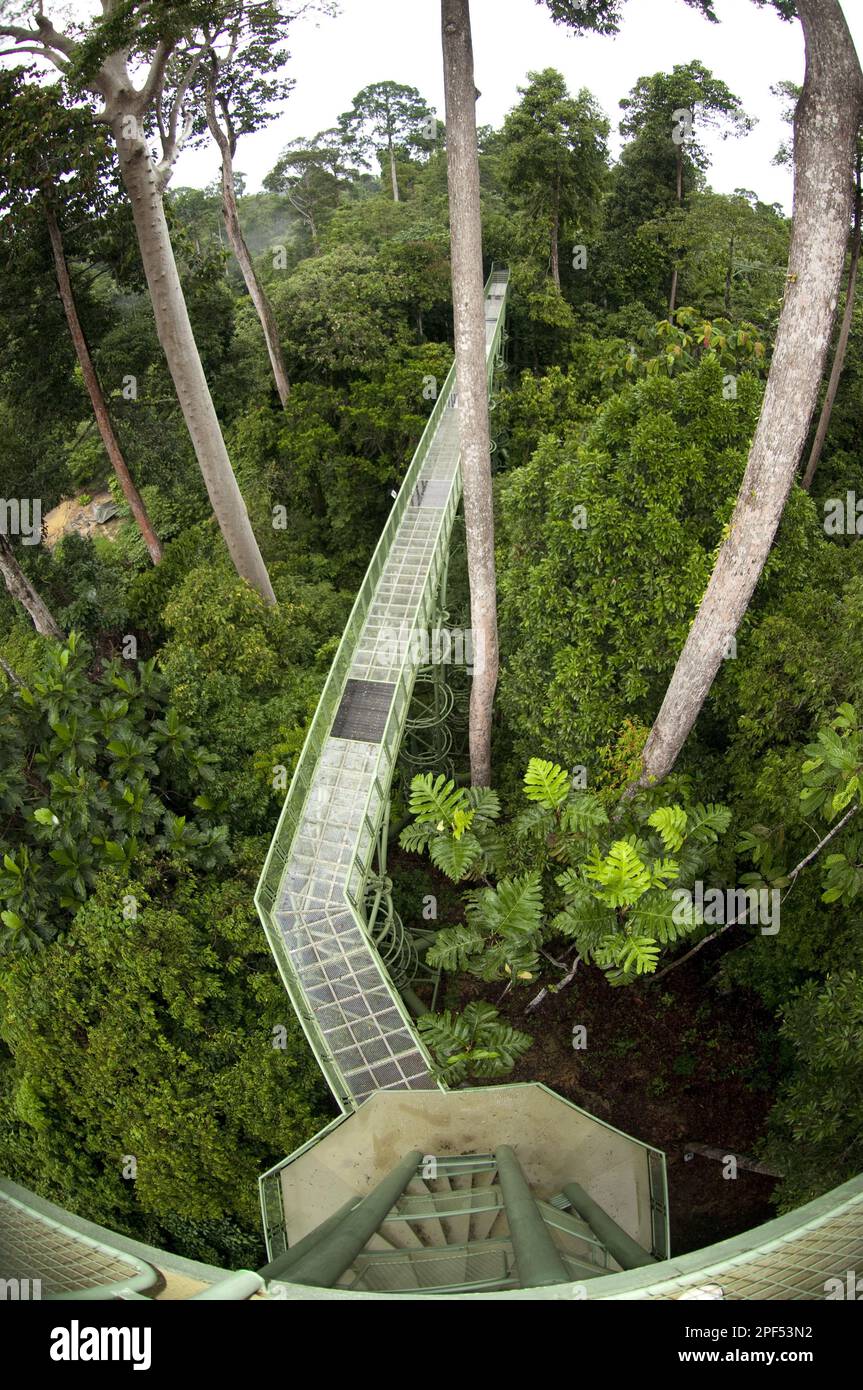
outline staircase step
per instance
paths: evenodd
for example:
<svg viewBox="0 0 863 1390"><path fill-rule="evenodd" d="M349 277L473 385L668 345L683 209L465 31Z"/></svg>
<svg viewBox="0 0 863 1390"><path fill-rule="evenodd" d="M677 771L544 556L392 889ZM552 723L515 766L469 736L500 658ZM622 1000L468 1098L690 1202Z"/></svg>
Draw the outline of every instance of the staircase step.
<svg viewBox="0 0 863 1390"><path fill-rule="evenodd" d="M404 1214L408 1216L408 1222L425 1247L439 1247L447 1244L447 1232L439 1217L435 1214L433 1193L428 1182L416 1176L406 1187L404 1195L396 1205L394 1214ZM418 1204L404 1199L415 1197L422 1199L421 1213L414 1217L410 1209Z"/></svg>
<svg viewBox="0 0 863 1390"><path fill-rule="evenodd" d="M471 1216L475 1201L473 1183L475 1173L463 1172L459 1173L453 1172L450 1176L450 1183L453 1193L463 1198L469 1208L459 1215L451 1215L447 1218L453 1243L460 1244L466 1243L470 1240L471 1232Z"/></svg>
<svg viewBox="0 0 863 1390"><path fill-rule="evenodd" d="M492 1153L477 1153L473 1154L435 1156L437 1174L450 1177L467 1174L471 1174L489 1171L495 1172L496 1164Z"/></svg>
<svg viewBox="0 0 863 1390"><path fill-rule="evenodd" d="M378 1228L377 1234L382 1236L397 1250L409 1250L425 1248L425 1244L407 1220L403 1219L388 1219Z"/></svg>
<svg viewBox="0 0 863 1390"><path fill-rule="evenodd" d="M469 1237L471 1241L482 1240L491 1236L502 1210L502 1195L499 1188L494 1182L497 1172L490 1174L490 1181L484 1182L480 1186L474 1185L473 1199L476 1204L480 1201L489 1205L484 1210L476 1206L470 1217ZM477 1175L484 1179L486 1175Z"/></svg>
<svg viewBox="0 0 863 1390"><path fill-rule="evenodd" d="M500 1239L509 1236L509 1230L507 1216L501 1200L501 1205L499 1210L494 1214L494 1218L485 1239Z"/></svg>
<svg viewBox="0 0 863 1390"><path fill-rule="evenodd" d="M453 1286L482 1289L492 1289L515 1286L512 1276L513 1257L510 1241L472 1243L464 1246L406 1252L392 1252L364 1253L357 1257L349 1273L353 1278L347 1286L357 1290L400 1292L408 1293L418 1288L428 1293L452 1291Z"/></svg>

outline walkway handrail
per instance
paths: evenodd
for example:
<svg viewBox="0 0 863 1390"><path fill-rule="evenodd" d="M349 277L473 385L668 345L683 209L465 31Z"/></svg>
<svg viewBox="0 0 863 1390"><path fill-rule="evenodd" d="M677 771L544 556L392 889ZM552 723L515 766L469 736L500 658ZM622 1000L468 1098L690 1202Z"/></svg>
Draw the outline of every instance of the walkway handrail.
<svg viewBox="0 0 863 1390"><path fill-rule="evenodd" d="M511 1146L503 1145L495 1151L502 1197L516 1262L520 1288L529 1288L564 1284L570 1276L548 1229Z"/></svg>
<svg viewBox="0 0 863 1390"><path fill-rule="evenodd" d="M291 1282L327 1288L332 1287L363 1249L398 1201L408 1184L415 1175L423 1156L419 1149L406 1155L359 1204L339 1222L291 1268Z"/></svg>
<svg viewBox="0 0 863 1390"><path fill-rule="evenodd" d="M573 1209L586 1223L622 1269L632 1269L656 1263L655 1257L638 1244L577 1182L570 1182L563 1187L563 1193L568 1199Z"/></svg>

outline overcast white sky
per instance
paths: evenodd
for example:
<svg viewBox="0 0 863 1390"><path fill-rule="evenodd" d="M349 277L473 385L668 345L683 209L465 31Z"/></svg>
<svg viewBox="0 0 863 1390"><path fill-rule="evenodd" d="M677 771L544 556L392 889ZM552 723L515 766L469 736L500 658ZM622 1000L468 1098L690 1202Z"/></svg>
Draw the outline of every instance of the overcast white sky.
<svg viewBox="0 0 863 1390"><path fill-rule="evenodd" d="M483 92L477 108L479 123L497 125L518 98L516 90L529 70L553 66L562 71L571 89L588 86L608 114L617 133L618 103L639 77L699 58L730 86L759 124L747 138L723 141L711 134L706 141L712 154L711 185L721 192L743 187L755 190L764 201L781 203L790 212L791 175L770 162L787 131L769 87L782 79L803 80L803 45L799 22L784 23L772 9L760 10L748 0L716 0L721 24L710 25L680 0L629 0L619 37L577 37L552 22L547 10L531 0L471 0L477 87ZM242 140L235 165L247 175L249 192L257 189L284 145L296 135L311 135L331 125L359 90L374 81L389 80L416 86L442 116L443 92L440 50L440 6L436 0L342 0L338 18L298 20L293 30L290 70L297 84L281 115L267 130ZM209 149L182 156L173 183L202 186L218 175L218 154ZM859 51L863 56L863 0L840 0Z"/></svg>

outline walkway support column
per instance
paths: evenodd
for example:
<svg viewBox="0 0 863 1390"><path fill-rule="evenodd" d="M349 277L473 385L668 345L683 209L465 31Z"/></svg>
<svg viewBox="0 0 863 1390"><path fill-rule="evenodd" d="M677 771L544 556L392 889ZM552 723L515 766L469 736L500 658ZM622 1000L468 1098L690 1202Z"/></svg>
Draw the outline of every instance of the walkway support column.
<svg viewBox="0 0 863 1390"><path fill-rule="evenodd" d="M423 1155L419 1149L410 1153L338 1224L290 1269L290 1282L326 1288L332 1287L347 1269L385 1219L415 1174Z"/></svg>
<svg viewBox="0 0 863 1390"><path fill-rule="evenodd" d="M526 1288L562 1284L571 1281L571 1277L544 1221L513 1150L510 1146L502 1146L495 1151L499 1180L521 1287Z"/></svg>
<svg viewBox="0 0 863 1390"><path fill-rule="evenodd" d="M573 1182L564 1186L563 1192L570 1202L574 1211L584 1220L623 1270L641 1267L656 1262L655 1257L650 1254L612 1219L585 1191L580 1184Z"/></svg>

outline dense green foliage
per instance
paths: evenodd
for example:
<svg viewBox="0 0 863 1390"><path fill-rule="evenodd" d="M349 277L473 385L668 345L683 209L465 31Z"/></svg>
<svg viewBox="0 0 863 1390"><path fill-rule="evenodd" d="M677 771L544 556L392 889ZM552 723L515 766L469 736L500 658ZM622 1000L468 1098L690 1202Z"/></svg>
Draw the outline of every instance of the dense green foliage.
<svg viewBox="0 0 863 1390"><path fill-rule="evenodd" d="M0 593L0 727L5 753L0 779L0 1167L62 1204L157 1244L237 1266L260 1256L255 1176L313 1134L332 1111L253 914L252 893L275 819L356 589L453 354L444 130L420 92L390 81L364 90L334 128L292 139L257 193L239 193L241 223L275 315L292 385L285 410L276 397L257 319L226 246L218 189L173 189L166 202L184 293L230 455L279 604L270 610L236 576L220 538L166 368L108 147L90 148L64 110L3 79L0 115L40 113L24 154L54 129L52 172L78 307L121 445L165 550L153 568L99 443L57 297L33 171L0 148L0 322L6 346L0 370L4 497L41 497L44 508L110 487L121 508L118 526L14 552L70 639L64 647L35 637L24 612ZM771 936L731 924L708 953L700 988L747 991L774 1012L782 1076L765 1142L789 1207L859 1170L863 835L854 817L863 785L863 563L856 533L826 534L824 502L863 487L859 434L863 329L856 313L845 374L813 495L795 489L754 600L673 778L618 808L706 584L739 486L761 402L785 282L789 221L754 192L714 193L702 144L671 142L674 109L737 134L748 124L737 97L699 62L643 77L622 101L621 158L608 159L609 121L587 89L573 95L554 69L528 74L501 129L479 133L485 256L510 265L508 376L494 406L502 670L495 727L495 789L467 790L449 770L414 779L400 846L429 858L392 869L404 919L425 892L443 906L427 961L448 973L446 1005L417 1026L451 1084L505 1076L531 1043L483 998L455 1007L458 988L528 999L570 977L572 961L656 1000L652 980L713 932L697 908L680 914L675 894L701 881L781 890L782 930ZM615 30L623 0L548 0L553 17L578 29ZM463 575L454 557L448 604L468 617ZM793 870L847 815L847 821L802 873ZM711 0L688 1L712 19Z"/></svg>
<svg viewBox="0 0 863 1390"><path fill-rule="evenodd" d="M540 976L546 944L559 951L569 940L581 960L598 965L613 985L631 984L639 975L656 973L662 948L679 942L702 926L703 916L694 903L684 904L680 890L688 889L714 859L714 846L730 824L730 811L718 805L654 805L656 798L641 798L628 815L612 824L600 797L578 788L578 780L557 764L533 758L524 776L524 796L530 804L501 835L491 824L500 815L500 803L494 792L459 789L439 776L419 775L412 782L410 808L416 819L401 835L402 847L420 851L427 846L433 862L455 881L480 881L485 885L467 892L464 924L440 927L427 960L448 970L464 970L486 981L533 982ZM517 878L504 874L514 864L524 869Z"/></svg>

